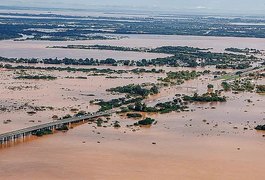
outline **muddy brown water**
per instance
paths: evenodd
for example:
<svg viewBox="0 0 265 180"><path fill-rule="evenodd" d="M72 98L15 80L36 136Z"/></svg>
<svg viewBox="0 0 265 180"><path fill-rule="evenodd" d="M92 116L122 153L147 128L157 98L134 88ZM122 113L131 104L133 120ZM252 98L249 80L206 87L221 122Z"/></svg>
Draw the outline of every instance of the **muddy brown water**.
<svg viewBox="0 0 265 180"><path fill-rule="evenodd" d="M10 40L4 41L0 41L0 56L6 57L29 58L62 58L66 57L71 58L87 58L104 59L108 58L136 60L143 59L149 59L169 56L165 54L144 53L134 52L123 52L103 50L92 50L70 49L57 49L45 48L48 46L56 46L79 45L110 45L114 46L137 47L141 47L154 48L164 46L187 46L203 48L213 48L212 51L217 52L223 52L225 48L233 47L242 48L253 48L261 50L265 50L265 39L259 38L247 38L225 37L209 37L187 36L182 36L172 35L168 36L164 35L128 35L128 38L121 39L115 40L97 40L75 41L58 41L54 42L48 41L14 41Z"/></svg>
<svg viewBox="0 0 265 180"><path fill-rule="evenodd" d="M77 126L65 133L60 132L40 138L30 137L24 142L19 142L0 149L0 179L88 179L197 179L226 179L230 180L239 179L264 179L265 151L265 145L264 132L259 132L253 129L257 124L265 124L265 96L254 93L241 93L237 95L228 92L224 94L229 97L227 103L198 103L190 105L191 112L174 113L159 115L146 115L154 118L159 122L150 128L126 127L126 125L134 124L135 120L113 115L106 128L87 123ZM8 71L1 69L0 74L0 104L11 108L28 103L33 106L52 106L55 110L38 111L36 115L28 116L27 110L12 110L8 112L0 112L0 133L52 121L52 115L62 116L66 114L73 114L72 108L93 112L98 110L97 106L92 105L88 102L96 98L111 99L121 95L112 95L105 91L108 88L135 83L156 82L158 77L164 77L164 74L128 74L118 75L119 79L109 79L99 76L89 76L85 73L74 73L51 71L41 71L27 70L31 74L42 74L58 76L56 80L52 81L30 80L18 80L12 78L17 76L17 71ZM196 80L188 81L182 87L169 87L162 90L160 94L147 98L146 103L150 105L171 100L175 94L193 94L193 90L184 87L195 86L199 93L206 92L208 83L214 84L215 88L220 88L220 81L212 81L210 76L203 76ZM116 120L120 121L121 128L117 129L108 126ZM67 79L66 76L85 76L89 79ZM10 90L9 87L22 87L21 90ZM13 122L6 124L2 123L9 118ZM265 84L264 78L256 83ZM248 43L253 40L242 39ZM93 94L96 96L87 96L83 94ZM251 99L251 103L247 103L246 99ZM165 70L180 70L167 68Z"/></svg>

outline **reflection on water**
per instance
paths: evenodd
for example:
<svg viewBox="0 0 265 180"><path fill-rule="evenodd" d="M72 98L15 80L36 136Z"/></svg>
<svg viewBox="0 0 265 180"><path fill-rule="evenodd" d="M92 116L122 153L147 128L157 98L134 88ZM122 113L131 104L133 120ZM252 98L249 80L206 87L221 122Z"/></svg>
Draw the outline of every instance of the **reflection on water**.
<svg viewBox="0 0 265 180"><path fill-rule="evenodd" d="M31 135L23 137L21 137L17 138L13 140L7 141L1 144L0 142L0 150L3 149L13 147L22 143L28 143L34 140L38 139L38 137Z"/></svg>
<svg viewBox="0 0 265 180"><path fill-rule="evenodd" d="M40 137L33 135L22 136L14 139L12 140L6 141L2 143L0 143L0 150L3 149L13 147L22 143L29 143L34 140L38 140L40 138L49 138L49 137L58 133L67 133L67 131L59 131L54 129L52 132L53 132L53 134L45 135ZM84 120L77 123L71 123L67 125L68 129L71 130L77 127L85 124L89 122L92 122L96 119L92 119L88 120Z"/></svg>

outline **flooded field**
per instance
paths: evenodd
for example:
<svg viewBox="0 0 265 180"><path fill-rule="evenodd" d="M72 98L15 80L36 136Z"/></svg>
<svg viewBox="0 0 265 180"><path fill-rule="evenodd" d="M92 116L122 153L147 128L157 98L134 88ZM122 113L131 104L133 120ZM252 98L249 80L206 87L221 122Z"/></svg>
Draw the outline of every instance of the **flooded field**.
<svg viewBox="0 0 265 180"><path fill-rule="evenodd" d="M2 57L25 58L57 58L61 59L66 57L71 58L91 58L100 59L114 58L120 60L125 60L123 59L129 60L150 59L169 56L165 54L146 53L132 52L116 52L104 50L98 51L100 50L82 50L74 49L76 50L62 49L55 49L47 48L47 46L60 45L75 44L83 43L90 44L94 41L78 41L70 42L72 41L66 42L53 42L31 41L23 41L19 42L11 41L0 41L0 47L1 53L0 53ZM105 42L97 41L93 43L104 43ZM113 41L115 40L110 40Z"/></svg>
<svg viewBox="0 0 265 180"><path fill-rule="evenodd" d="M105 75L101 77L90 76L86 73L74 73L38 71L29 71L30 74L39 74L52 75L58 77L58 79L53 81L29 80L18 80L13 78L17 76L15 71L0 71L1 75L1 93L4 97L1 97L1 104L9 106L11 108L9 113L7 112L1 113L1 117L5 119L9 119L16 122L3 126L1 124L1 132L4 132L33 125L28 121L34 120L35 123L51 122L53 115L75 114L69 110L74 109L84 110L90 112L94 112L98 110L98 107L90 106L89 101L96 99L112 99L112 95L105 90L113 87L126 85L132 83L138 83L155 82L158 77L151 74L144 77L137 75L130 74L122 75L117 75L122 78L114 79L107 79ZM27 106L29 105L38 107L42 106L55 108L51 111L42 111L32 116L27 115ZM22 109L21 111L14 111L15 107L24 106L26 103L26 110ZM75 77L87 77L87 79L71 79Z"/></svg>
<svg viewBox="0 0 265 180"><path fill-rule="evenodd" d="M167 114L143 113L143 117L152 117L158 122L150 127L129 126L135 123L138 119L129 119L123 114L113 114L108 122L104 123L102 127L97 126L95 122L86 122L73 127L66 132L57 132L51 135L40 137L31 136L26 139L2 145L0 149L0 167L1 179L9 180L18 179L75 179L79 180L88 179L173 179L183 179L230 180L239 179L244 180L264 178L265 154L265 133L253 129L260 124L265 124L265 95L252 92L242 92L238 94L230 92L221 92L221 96L227 96L227 102L189 103L189 111L168 113ZM0 69L0 132L3 133L48 122L56 121L53 116L63 117L67 114L74 115L77 111L96 112L100 107L89 102L96 99L108 100L125 96L105 91L110 88L131 84L158 83L158 78L165 78L167 72L172 71L190 70L203 71L207 70L218 71L214 67L194 68L156 67L165 71L160 73L142 73L138 74L130 72L120 74L114 73L101 75L95 73L37 70ZM61 42L29 41L0 41L0 56L9 57L39 57L46 58L50 57L97 58L102 59L110 57L120 59L130 59L162 57L167 55L159 54L87 50L47 49L45 46L75 44L101 44L131 47L155 47L169 45L193 46L203 48L214 48L213 51L222 51L228 47L250 48L265 49L265 43L264 39L202 37L131 35L127 38L118 40ZM178 94L192 95L196 92L200 94L207 92L207 85L212 84L216 90L220 90L222 81L214 78L214 74L206 74L194 79L187 81L183 84L163 87L158 95L151 95L143 101L149 106L153 106L157 103L171 101ZM54 76L58 79L48 80L17 79L22 74ZM71 67L122 70L131 70L136 67L82 66L71 66ZM67 66L38 64L32 66L51 67L49 66L63 67ZM265 84L265 78L256 79L255 84ZM121 128L113 128L114 121L120 121ZM145 66L146 70L154 68ZM234 72L234 70L227 70L227 72ZM43 110L35 110L39 108Z"/></svg>
<svg viewBox="0 0 265 180"><path fill-rule="evenodd" d="M3 179L28 179L29 175L33 179L85 179L82 177L89 177L89 179L159 179L163 178L170 179L236 179L263 178L264 155L265 141L263 134L252 129L258 124L264 123L265 111L264 106L265 96L251 93L242 93L238 95L226 93L229 98L227 102L221 103L213 103L193 104L190 108L192 112L173 113L162 115L148 115L156 119L158 123L150 128L131 128L125 126L136 122L115 114L111 118L111 122L118 120L121 124L121 128L117 129L110 127L96 127L92 124L85 123L72 129L65 133L61 132L43 137L30 139L23 143L10 144L0 150L0 171ZM0 131L5 132L46 122L53 121L52 115L62 116L66 114L73 114L72 108L93 112L98 110L97 106L90 105L89 101L96 98L109 99L116 97L105 91L109 88L135 83L157 82L157 77L164 77L166 74L122 74L119 79L108 79L104 76L89 76L85 73L72 73L52 71L43 71L27 70L31 74L43 74L57 76L57 80L50 81L34 80L16 80L17 70L8 71L1 69L1 104L11 108L9 112L0 112L1 120L11 119L9 124L0 123ZM200 93L205 92L207 84L212 83L218 88L220 81L212 81L212 77L207 75L185 83L181 86L163 88L158 95L152 96L146 100L147 105L172 99L176 93L192 94L194 92L184 87L196 86ZM18 110L11 109L26 103L32 106L42 106L53 107L53 110L38 111L35 115L28 115L27 108ZM76 77L85 76L89 79L67 79L68 76ZM182 69L172 68L167 70L176 71ZM253 103L248 103L245 99L251 99ZM85 96L91 93L95 96ZM260 83L265 83L263 79Z"/></svg>
<svg viewBox="0 0 265 180"><path fill-rule="evenodd" d="M114 58L118 60L132 60L149 59L169 56L165 54L144 53L134 52L122 52L102 50L91 50L69 49L57 49L45 48L51 46L83 45L110 45L114 46L135 47L141 47L152 48L164 46L187 46L205 48L213 48L212 51L217 52L223 52L225 48L233 47L242 48L253 48L261 50L265 49L265 39L251 38L217 37L208 37L186 36L176 36L154 35L125 35L129 38L125 38L116 40L97 40L75 41L52 42L48 41L22 41L20 42L8 40L9 41L0 41L0 56L4 57L31 58L66 58L64 57L73 58L92 58L99 59Z"/></svg>

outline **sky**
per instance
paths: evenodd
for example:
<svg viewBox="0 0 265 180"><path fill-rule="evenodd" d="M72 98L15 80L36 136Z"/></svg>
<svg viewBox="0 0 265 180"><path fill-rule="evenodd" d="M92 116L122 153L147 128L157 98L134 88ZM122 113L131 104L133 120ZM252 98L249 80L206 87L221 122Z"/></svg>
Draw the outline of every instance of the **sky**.
<svg viewBox="0 0 265 180"><path fill-rule="evenodd" d="M232 13L257 14L265 14L265 0L0 0L0 5L5 6L35 7L54 8L76 8L89 9L98 7L107 8L118 8L148 10L157 10L181 12L209 12Z"/></svg>

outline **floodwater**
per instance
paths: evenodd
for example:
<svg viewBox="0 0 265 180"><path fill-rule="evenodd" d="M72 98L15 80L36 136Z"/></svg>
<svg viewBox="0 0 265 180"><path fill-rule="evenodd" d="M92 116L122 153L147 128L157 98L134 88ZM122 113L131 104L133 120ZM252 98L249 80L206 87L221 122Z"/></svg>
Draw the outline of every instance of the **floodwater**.
<svg viewBox="0 0 265 180"><path fill-rule="evenodd" d="M112 58L124 60L130 60L149 59L170 56L165 54L144 53L134 52L122 52L102 50L62 49L57 49L45 48L51 46L83 45L111 45L115 46L136 47L143 47L152 48L164 46L187 46L205 48L214 48L210 51L219 52L224 52L225 48L233 47L242 48L252 48L261 50L265 50L265 39L257 38L247 38L225 37L209 37L187 36L177 36L155 35L125 35L129 37L115 40L97 40L75 41L52 42L50 41L13 41L9 40L5 41L0 41L0 56L4 57L31 58L62 58L66 57L71 58L90 58L101 59Z"/></svg>
<svg viewBox="0 0 265 180"><path fill-rule="evenodd" d="M136 52L121 52L105 50L93 50L71 49L62 49L46 48L49 46L60 45L81 44L85 44L83 43L90 44L94 42L90 41L69 41L65 42L35 41L13 41L7 40L9 41L0 41L0 52L1 50L0 56L4 57L17 58L57 58L61 59L66 57L69 58L77 58L75 59L84 58L88 58L101 59L99 60L110 58L114 58L118 60L133 60L146 59L150 59L169 56L170 55L164 54L147 53L141 52L142 53ZM93 43L101 43L101 41L97 41Z"/></svg>
<svg viewBox="0 0 265 180"><path fill-rule="evenodd" d="M229 92L224 94L229 97L226 103L198 103L190 105L191 112L172 113L161 115L144 115L154 117L159 123L149 128L126 127L136 122L114 114L105 127L98 127L94 124L85 123L74 128L65 133L60 132L40 138L30 137L24 142L10 143L7 147L3 146L0 150L0 179L10 180L23 179L41 180L52 179L58 180L69 179L75 179L79 180L88 179L94 180L103 179L155 179L230 180L264 179L265 153L265 133L252 129L259 124L265 124L265 96L254 93L247 93L233 94ZM27 70L26 73L33 74L51 75L59 78L53 81L37 80L22 80L14 79L22 71L0 69L0 105L7 107L7 111L0 111L0 132L2 133L51 121L53 115L63 116L67 114L74 115L73 109L83 110L94 113L99 107L88 103L94 99L102 99L107 100L121 96L108 93L105 89L135 83L139 84L148 82L155 83L158 77L165 77L165 73L157 74L112 74L107 76L117 76L117 79L108 79L104 76L93 76L89 73ZM149 58L166 55L141 53L85 50L77 50L47 49L45 46L75 44L101 44L134 47L155 47L167 45L183 45L205 48L214 48L213 51L222 51L228 47L265 49L265 39L173 36L130 35L129 38L118 40L61 42L33 41L0 41L0 56L11 57L46 57L105 58L109 57L130 59ZM210 82L216 89L220 89L220 81L212 81L212 75L205 75L195 80L191 80L180 86L163 88L158 95L149 97L145 102L149 105L170 100L177 94L194 94L193 90L186 87L196 87L199 93L205 93ZM29 106L40 107L40 106L53 107L30 116L27 112L31 111ZM166 71L188 70L185 68L162 67ZM116 129L110 125L118 119L122 128ZM123 67L96 66L100 68L125 69ZM207 70L216 70L210 67L196 69L200 71ZM265 84L265 79L257 80L257 84ZM52 66L38 64L33 66ZM77 79L81 76L88 79ZM15 110L22 105L23 109ZM12 120L6 124L4 120ZM136 67L125 68L129 70Z"/></svg>
<svg viewBox="0 0 265 180"><path fill-rule="evenodd" d="M264 166L265 144L264 133L252 129L258 124L265 124L265 111L264 107L265 97L254 93L242 93L238 95L226 93L229 98L227 103L217 103L191 104L192 112L173 113L162 115L147 115L156 119L159 123L149 128L130 128L125 125L134 124L135 120L113 115L106 128L86 123L64 133L61 132L43 137L30 139L23 143L10 144L8 148L0 148L0 171L2 179L79 179L133 179L201 179L205 180L222 179L244 179L264 179ZM103 76L90 76L86 73L75 73L51 71L41 71L27 70L28 74L43 74L57 76L57 80L52 81L24 80L15 80L18 71L6 71L2 69L0 73L0 94L1 104L11 107L26 103L35 106L51 106L55 109L38 112L34 116L29 116L26 110L16 110L9 112L0 112L1 120L11 119L12 123L6 124L0 123L0 131L3 132L51 121L54 114L61 116L71 112L71 108L78 108L79 110L96 111L99 107L90 105L89 101L97 98L110 99L121 96L108 94L105 90L109 88L134 83L156 82L158 77L164 77L166 74L145 74L137 75L133 74L113 75L121 77L117 79L107 79ZM176 94L191 94L194 92L184 87L195 86L199 89L199 93L206 92L208 83L212 83L217 89L220 85L220 81L212 81L212 76L207 75L195 80L189 81L180 87L168 87L162 90L160 94L149 98L146 103L150 104L170 100ZM119 120L122 127L115 130L109 123ZM75 77L84 76L89 79L68 79L67 76ZM180 70L178 67L165 70ZM8 89L20 86L23 89ZM257 83L264 84L264 78ZM252 103L248 103L245 99L251 99ZM83 94L94 94L95 96L87 96ZM112 67L116 69L123 67Z"/></svg>
<svg viewBox="0 0 265 180"><path fill-rule="evenodd" d="M119 79L109 79L104 76L89 76L93 73L70 72L72 73L64 72L48 71L41 71L31 70L26 72L33 75L49 75L57 77L59 78L53 81L29 80L23 80L13 79L18 76L17 71L0 71L1 77L0 83L1 87L0 91L1 95L0 101L2 105L8 106L10 111L1 112L1 119L14 121L13 123L7 124L1 124L0 129L2 133L5 132L34 125L40 123L52 121L52 116L56 115L61 117L67 114L74 114L70 109L75 109L84 110L88 112L94 112L98 110L98 107L94 105L90 105L89 101L96 99L102 99L109 100L115 97L105 90L113 87L136 83L155 82L159 75L148 74L143 77L141 75L129 74L120 75L116 74L108 75L109 76L117 76ZM26 104L36 107L44 106L47 107L53 107L53 111L38 111L38 113L32 116L30 116L26 113L32 111L30 109L15 111L16 107L24 106ZM88 79L78 79L78 77L85 77ZM33 120L36 122L29 122Z"/></svg>

